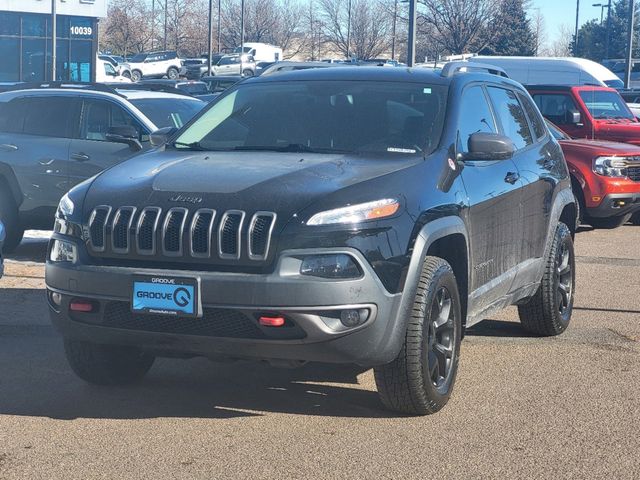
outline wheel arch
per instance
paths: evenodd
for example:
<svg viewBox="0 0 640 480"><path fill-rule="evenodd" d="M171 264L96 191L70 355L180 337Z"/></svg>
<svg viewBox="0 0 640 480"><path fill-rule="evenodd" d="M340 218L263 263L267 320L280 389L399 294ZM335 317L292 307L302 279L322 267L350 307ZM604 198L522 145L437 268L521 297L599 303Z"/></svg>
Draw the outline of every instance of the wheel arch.
<svg viewBox="0 0 640 480"><path fill-rule="evenodd" d="M14 172L13 171L10 166L4 163L0 163L0 189L9 191L17 206L19 208L22 203L23 197L22 192Z"/></svg>

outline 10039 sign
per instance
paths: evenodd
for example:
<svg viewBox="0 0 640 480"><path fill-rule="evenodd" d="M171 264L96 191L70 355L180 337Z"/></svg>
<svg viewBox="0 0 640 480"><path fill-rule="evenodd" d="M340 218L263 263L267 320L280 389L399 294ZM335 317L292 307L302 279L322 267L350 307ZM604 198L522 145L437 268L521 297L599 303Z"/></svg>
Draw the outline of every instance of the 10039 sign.
<svg viewBox="0 0 640 480"><path fill-rule="evenodd" d="M93 34L93 28L90 26L71 26L70 29L70 34L76 36L92 36Z"/></svg>

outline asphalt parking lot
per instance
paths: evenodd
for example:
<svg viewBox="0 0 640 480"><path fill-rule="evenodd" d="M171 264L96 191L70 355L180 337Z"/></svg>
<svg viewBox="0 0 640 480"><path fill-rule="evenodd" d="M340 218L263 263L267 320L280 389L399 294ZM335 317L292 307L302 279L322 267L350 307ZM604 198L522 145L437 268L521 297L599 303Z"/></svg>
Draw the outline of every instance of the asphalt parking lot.
<svg viewBox="0 0 640 480"><path fill-rule="evenodd" d="M628 226L612 231L582 231L577 238L577 297L572 325L563 336L545 339L529 337L519 326L513 308L472 328L463 343L461 363L453 398L440 414L419 418L401 417L381 410L371 372L350 367L310 365L298 370L279 370L253 363L225 364L203 360L159 360L141 385L123 388L103 388L87 385L74 376L65 363L60 339L49 325L43 291L45 240L31 237L7 263L7 275L0 283L0 479L104 479L349 478L619 478L640 479L640 258L639 227Z"/></svg>

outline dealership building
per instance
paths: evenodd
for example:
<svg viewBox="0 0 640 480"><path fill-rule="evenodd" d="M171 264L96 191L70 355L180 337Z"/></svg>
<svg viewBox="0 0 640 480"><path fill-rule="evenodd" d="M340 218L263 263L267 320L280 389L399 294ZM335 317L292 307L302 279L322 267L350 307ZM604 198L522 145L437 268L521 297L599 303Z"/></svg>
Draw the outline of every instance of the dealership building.
<svg viewBox="0 0 640 480"><path fill-rule="evenodd" d="M95 81L96 60L98 49L98 21L107 15L107 0L0 0L0 82L31 81L50 81L52 72L52 1L56 1L56 44L56 81Z"/></svg>

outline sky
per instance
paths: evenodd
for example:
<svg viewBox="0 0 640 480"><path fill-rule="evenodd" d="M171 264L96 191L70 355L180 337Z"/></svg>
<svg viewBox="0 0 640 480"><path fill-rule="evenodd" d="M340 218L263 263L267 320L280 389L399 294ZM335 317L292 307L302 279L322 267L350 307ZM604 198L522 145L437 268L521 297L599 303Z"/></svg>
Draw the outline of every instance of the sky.
<svg viewBox="0 0 640 480"><path fill-rule="evenodd" d="M558 30L562 24L569 25L572 33L575 29L575 20L577 0L533 0L531 3L531 9L539 8L544 18L547 37L549 43L553 42L558 36ZM596 3L607 3L607 0L580 0L579 25L595 18L600 19L601 8L591 6ZM536 13L530 11L530 16ZM604 12L606 16L606 8Z"/></svg>

